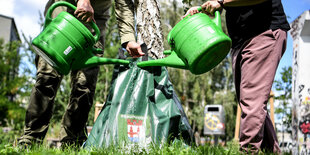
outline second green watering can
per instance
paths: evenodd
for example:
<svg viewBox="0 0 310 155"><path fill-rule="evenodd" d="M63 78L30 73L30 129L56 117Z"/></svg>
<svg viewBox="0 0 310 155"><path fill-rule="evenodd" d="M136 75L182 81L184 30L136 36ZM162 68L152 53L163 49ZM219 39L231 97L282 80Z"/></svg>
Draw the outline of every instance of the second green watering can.
<svg viewBox="0 0 310 155"><path fill-rule="evenodd" d="M188 16L183 19L177 24L174 27L169 33L167 38L170 46L172 50L165 51L164 54L171 54L168 57L161 59L139 62L137 65L140 67L155 66L166 66L178 68L186 69L190 70L193 74L201 74L206 72L210 70L220 63L227 55L230 50L231 44L231 40L222 30L221 23L220 14L217 10L215 13L215 18L211 20L208 15L202 13L198 13L191 16Z"/></svg>
<svg viewBox="0 0 310 155"><path fill-rule="evenodd" d="M38 54L43 57L46 61L60 73L66 75L72 70L76 70L82 68L105 64L129 64L129 61L119 59L115 59L98 57L93 54L103 50L101 49L97 49L93 47L95 43L99 40L100 34L99 29L93 21L89 23L95 32L95 37L92 34L83 23L67 12L62 12L58 14L56 18L52 19L51 15L54 9L59 6L66 6L76 11L76 7L70 3L62 1L55 3L49 8L47 12L43 30L32 42L33 46Z"/></svg>

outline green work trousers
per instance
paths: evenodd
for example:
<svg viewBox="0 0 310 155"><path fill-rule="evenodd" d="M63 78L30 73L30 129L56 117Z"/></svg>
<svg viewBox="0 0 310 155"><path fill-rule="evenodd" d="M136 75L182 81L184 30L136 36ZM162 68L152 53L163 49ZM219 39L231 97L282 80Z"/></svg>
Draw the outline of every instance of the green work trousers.
<svg viewBox="0 0 310 155"><path fill-rule="evenodd" d="M41 57L37 56L36 59L37 75L36 82L31 93L29 105L26 112L24 135L20 138L19 143L42 142L48 130L51 117L52 117L54 101L62 79L64 75L61 75L48 64ZM87 68L71 72L71 92L69 102L65 112L63 116L60 135L60 141L65 143L74 144L82 144L87 139L86 124L88 119L88 115L92 105L96 86L97 78L99 70L99 66ZM104 46L104 39L106 23L109 18L109 9L111 5L111 0L97 0L92 2L95 14L94 16L97 24L101 32L100 42ZM73 14L73 10L68 10L64 7L57 7L53 13L53 18L60 12L65 10ZM46 5L45 14L50 5L59 0L49 0ZM66 0L75 5L76 5L74 1Z"/></svg>

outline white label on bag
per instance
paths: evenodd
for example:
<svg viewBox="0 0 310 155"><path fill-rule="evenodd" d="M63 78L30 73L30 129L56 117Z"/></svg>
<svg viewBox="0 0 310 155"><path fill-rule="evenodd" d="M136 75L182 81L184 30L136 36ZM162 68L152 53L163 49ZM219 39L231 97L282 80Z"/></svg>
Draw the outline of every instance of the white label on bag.
<svg viewBox="0 0 310 155"><path fill-rule="evenodd" d="M71 52L72 48L71 46L68 46L66 50L64 52L65 55L67 55Z"/></svg>

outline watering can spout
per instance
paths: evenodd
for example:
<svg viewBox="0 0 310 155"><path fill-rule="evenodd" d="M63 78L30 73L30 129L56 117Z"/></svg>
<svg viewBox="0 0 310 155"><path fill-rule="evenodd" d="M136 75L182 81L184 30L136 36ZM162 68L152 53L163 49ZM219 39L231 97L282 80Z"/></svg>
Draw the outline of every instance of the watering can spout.
<svg viewBox="0 0 310 155"><path fill-rule="evenodd" d="M231 39L224 33L222 29L220 13L219 11L215 11L214 18L212 19L207 15L203 13L198 13L194 15L188 16L184 18L169 32L168 37L168 42L172 50L170 51L166 51L163 53L167 54L171 53L171 55L163 59L139 62L137 65L140 67L155 66L165 66L184 69L188 69L192 73L197 75L202 74L209 71L221 62L225 58L229 51L231 46ZM197 10L202 11L201 7Z"/></svg>
<svg viewBox="0 0 310 155"><path fill-rule="evenodd" d="M118 64L127 65L131 62L127 60L117 59L107 58L103 57L93 56L92 57L85 59L86 60L82 63L83 62L78 62L72 65L72 70L77 70L83 68L91 67L100 65L109 64Z"/></svg>
<svg viewBox="0 0 310 155"><path fill-rule="evenodd" d="M164 66L177 68L184 69L188 69L188 65L185 64L177 55L174 51L171 51L169 50L164 52L166 54L172 54L167 57L162 59L159 59L153 60L138 62L137 65L138 67L142 67L159 66Z"/></svg>

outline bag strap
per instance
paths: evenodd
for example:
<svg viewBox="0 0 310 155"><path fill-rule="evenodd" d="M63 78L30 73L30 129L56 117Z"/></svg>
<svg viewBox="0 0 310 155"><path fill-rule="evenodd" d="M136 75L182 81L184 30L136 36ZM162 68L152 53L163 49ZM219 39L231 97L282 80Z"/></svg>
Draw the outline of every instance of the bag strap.
<svg viewBox="0 0 310 155"><path fill-rule="evenodd" d="M144 43L140 45L143 53L146 55L142 56L142 61L148 61L148 52L147 45Z"/></svg>
<svg viewBox="0 0 310 155"><path fill-rule="evenodd" d="M163 93L166 98L169 99L173 97L173 89L171 92L167 87L167 85L163 85L159 84L155 79L154 81L154 85L155 89L162 91L160 92Z"/></svg>

